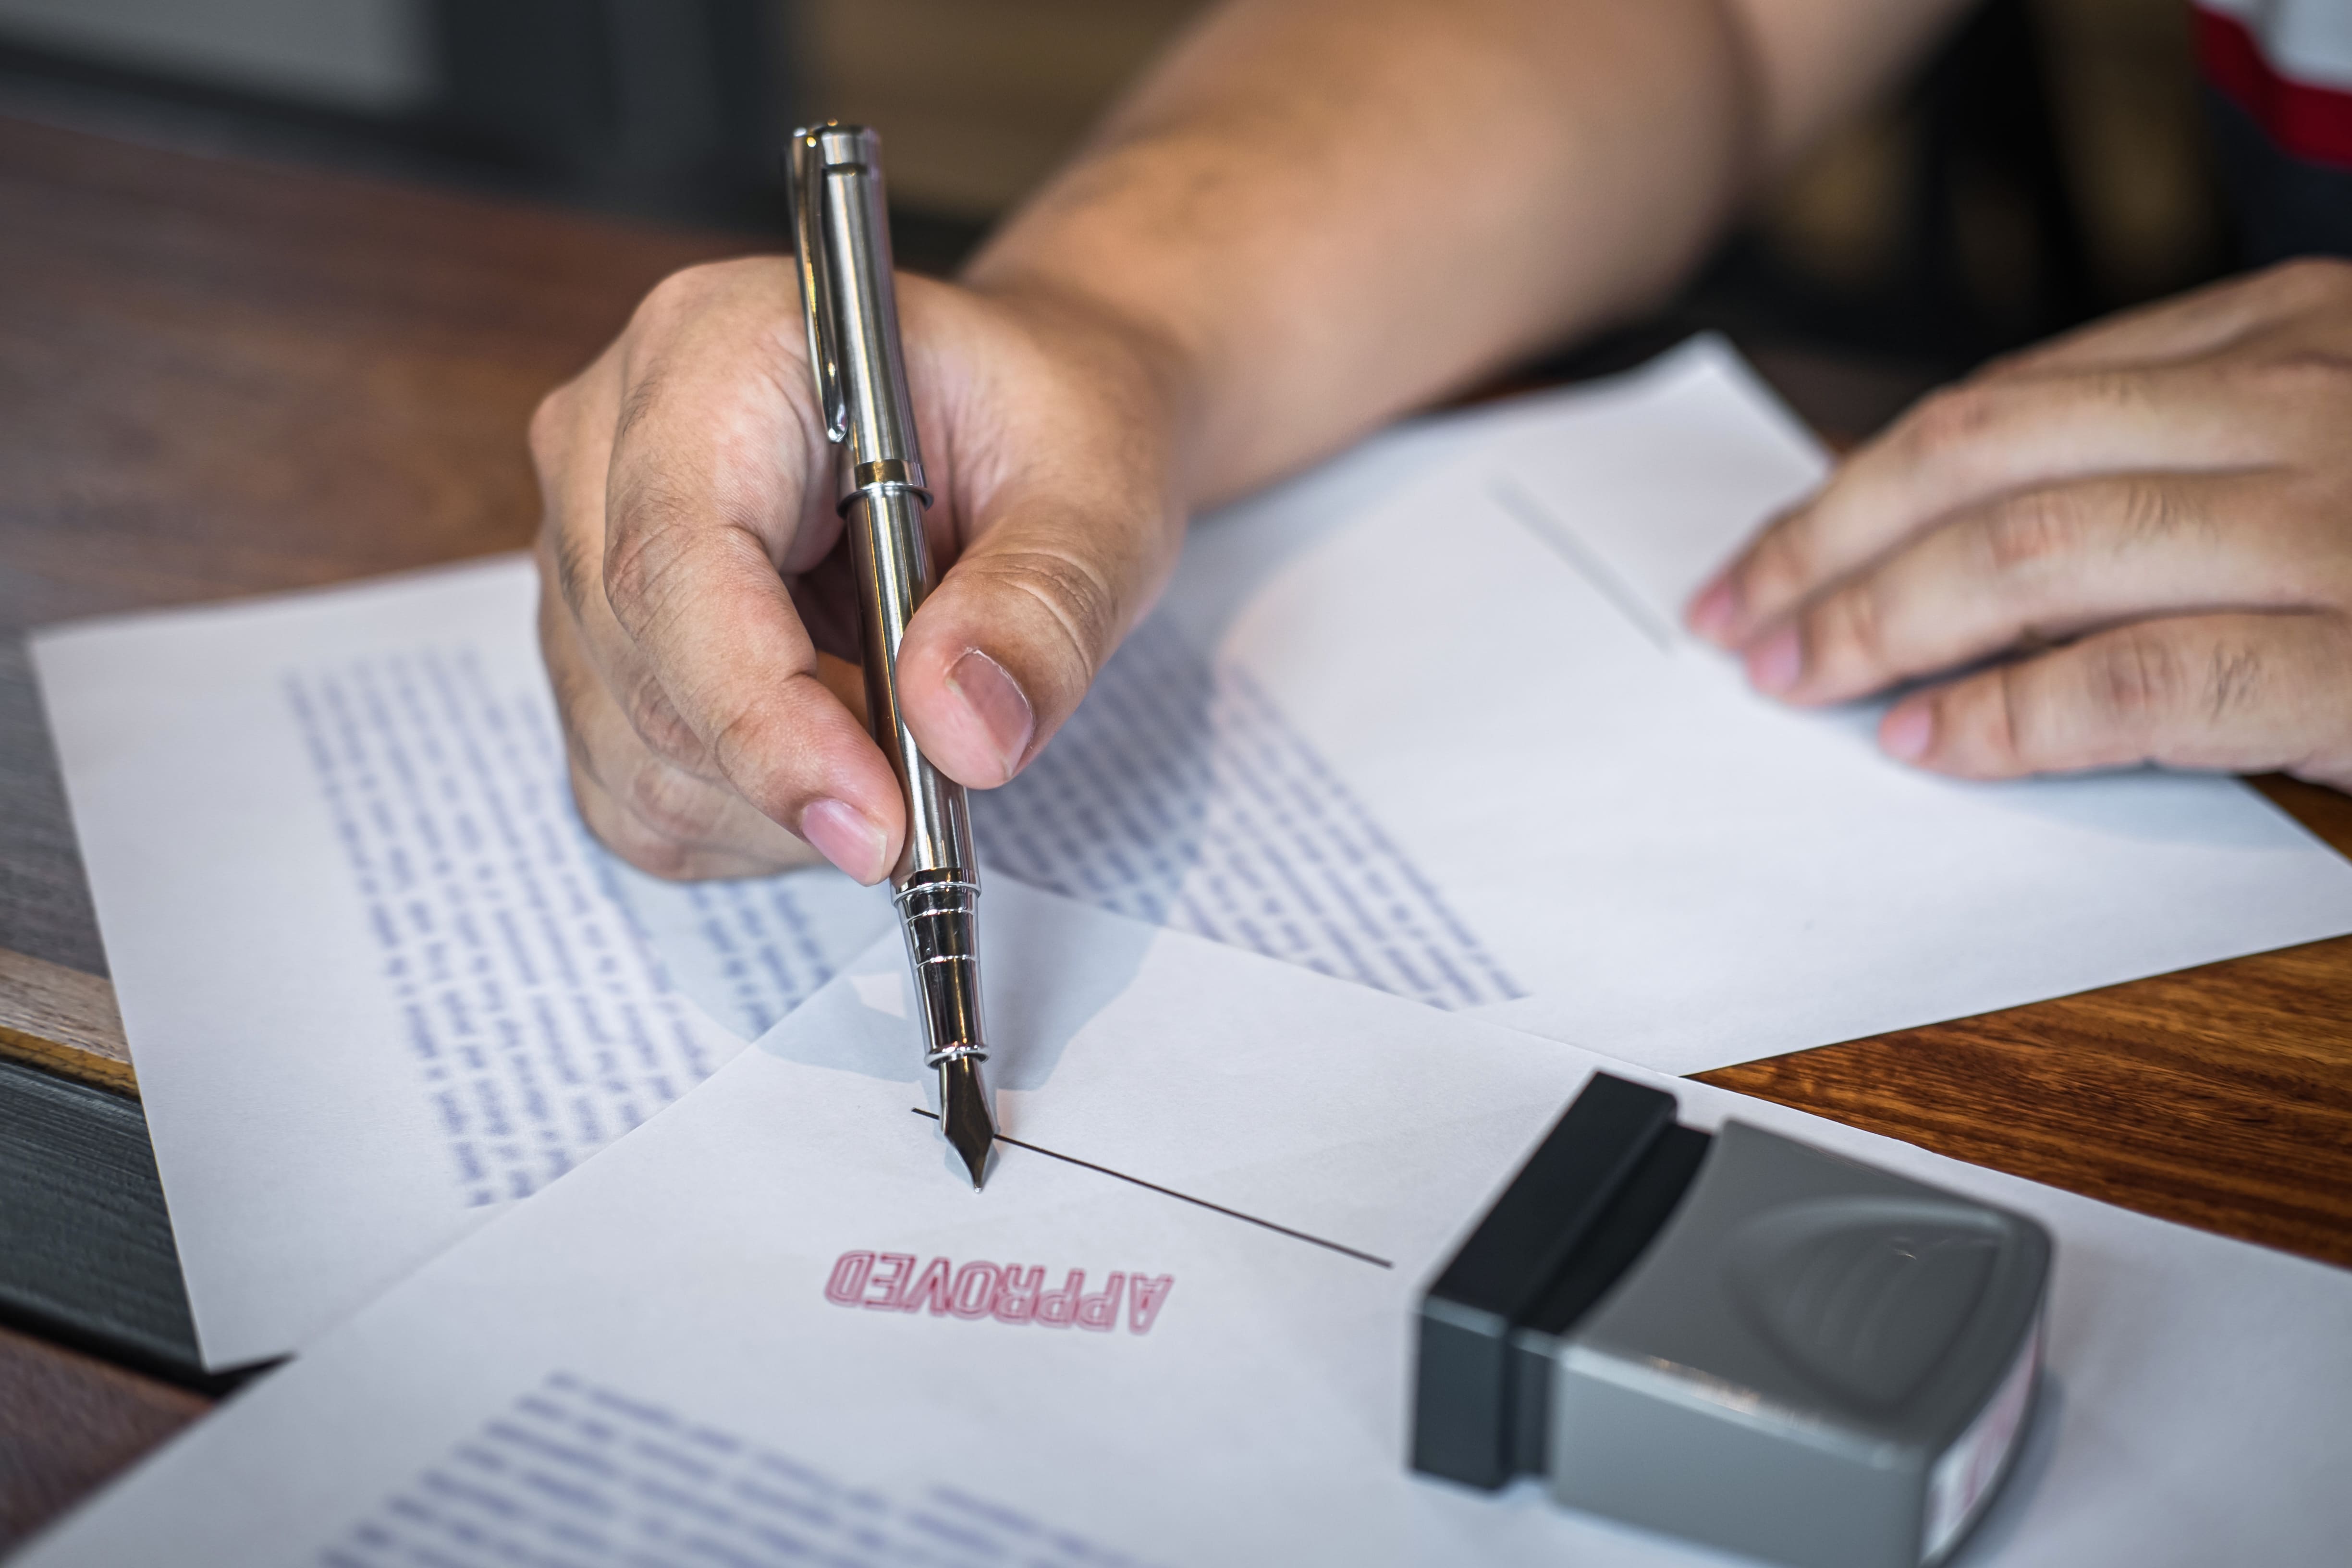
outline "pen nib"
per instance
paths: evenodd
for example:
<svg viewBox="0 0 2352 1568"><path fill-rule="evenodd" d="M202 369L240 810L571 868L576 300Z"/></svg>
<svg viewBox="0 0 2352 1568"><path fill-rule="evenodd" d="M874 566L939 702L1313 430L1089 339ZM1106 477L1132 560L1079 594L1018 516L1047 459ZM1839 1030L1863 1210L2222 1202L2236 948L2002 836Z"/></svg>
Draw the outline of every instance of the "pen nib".
<svg viewBox="0 0 2352 1568"><path fill-rule="evenodd" d="M942 1132L970 1171L974 1191L981 1190L995 1131L978 1058L967 1056L942 1061L939 1066Z"/></svg>

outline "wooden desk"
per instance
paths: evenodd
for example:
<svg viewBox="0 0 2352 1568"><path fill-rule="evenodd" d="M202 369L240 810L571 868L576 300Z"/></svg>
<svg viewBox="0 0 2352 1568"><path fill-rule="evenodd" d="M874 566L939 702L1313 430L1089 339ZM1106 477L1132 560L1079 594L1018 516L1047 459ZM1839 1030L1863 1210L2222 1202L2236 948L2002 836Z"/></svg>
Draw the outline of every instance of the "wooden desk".
<svg viewBox="0 0 2352 1568"><path fill-rule="evenodd" d="M12 636L26 626L76 616L317 584L521 546L537 512L520 435L535 398L595 353L650 283L677 266L743 247L731 237L644 230L570 215L306 173L202 160L0 121L0 1050L108 1086L127 1110L133 1094L73 855ZM1706 1075L1713 1081L2164 1217L2352 1265L2352 938ZM205 1399L37 1337L0 1329L0 1548L202 1412ZM1811 418L1851 437L1870 385L1798 359L1766 358L1765 368ZM2269 782L2263 787L2340 847L2352 848L2352 799Z"/></svg>

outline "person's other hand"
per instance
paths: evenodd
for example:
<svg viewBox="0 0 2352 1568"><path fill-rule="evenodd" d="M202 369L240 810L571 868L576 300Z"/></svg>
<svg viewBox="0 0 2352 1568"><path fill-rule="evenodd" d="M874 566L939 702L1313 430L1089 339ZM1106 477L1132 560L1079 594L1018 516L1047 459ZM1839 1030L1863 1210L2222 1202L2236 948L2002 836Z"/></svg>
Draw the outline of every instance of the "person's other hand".
<svg viewBox="0 0 2352 1568"><path fill-rule="evenodd" d="M861 881L877 881L898 858L905 812L894 774L864 728L852 579L840 552L834 457L815 413L796 277L790 258L760 258L696 268L664 281L596 363L542 402L530 431L545 510L539 542L541 645L566 731L573 789L585 823L625 859L673 878L751 875L813 862L807 845ZM1180 543L1182 518L1171 489L1167 379L1141 335L1070 303L982 295L912 276L898 285L909 380L934 504L927 521L938 584L909 626L898 668L906 717L929 761L968 786L994 786L1015 775L1075 707L1099 667L1158 591Z"/></svg>
<svg viewBox="0 0 2352 1568"><path fill-rule="evenodd" d="M1811 499L1771 522L1689 606L1693 630L1742 654L1752 684L1796 704L1827 704L1999 659L1901 697L1881 721L1879 742L1889 753L1948 773L1983 779L2143 763L2242 771L2276 770L2352 789L2352 265L2305 260L2120 316L2003 363L1928 398L1853 458Z"/></svg>

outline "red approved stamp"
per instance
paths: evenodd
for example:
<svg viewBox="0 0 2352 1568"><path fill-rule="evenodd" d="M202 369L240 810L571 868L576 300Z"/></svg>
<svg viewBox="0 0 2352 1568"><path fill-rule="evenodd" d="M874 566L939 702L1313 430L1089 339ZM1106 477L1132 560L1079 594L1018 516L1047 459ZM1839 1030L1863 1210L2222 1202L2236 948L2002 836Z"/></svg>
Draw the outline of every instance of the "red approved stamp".
<svg viewBox="0 0 2352 1568"><path fill-rule="evenodd" d="M910 1312L926 1310L932 1315L1111 1332L1124 1321L1131 1335L1149 1334L1173 1285L1173 1275L1148 1276L1139 1272L1111 1271L1098 1289L1087 1291L1086 1270L1071 1268L1058 1289L1045 1289L1045 1267L972 1261L959 1265L937 1256L919 1268L915 1255L857 1250L840 1255L824 1290L827 1300L845 1307Z"/></svg>

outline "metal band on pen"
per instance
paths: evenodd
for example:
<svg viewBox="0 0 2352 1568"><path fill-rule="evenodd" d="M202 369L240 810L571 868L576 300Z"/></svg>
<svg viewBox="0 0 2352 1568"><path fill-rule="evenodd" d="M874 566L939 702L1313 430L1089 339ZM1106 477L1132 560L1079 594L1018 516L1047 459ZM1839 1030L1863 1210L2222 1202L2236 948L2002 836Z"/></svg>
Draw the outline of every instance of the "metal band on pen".
<svg viewBox="0 0 2352 1568"><path fill-rule="evenodd" d="M835 508L838 513L846 517L848 508L861 496L879 496L896 492L918 498L927 510L933 502L932 493L926 486L920 462L893 458L843 466L844 491Z"/></svg>

